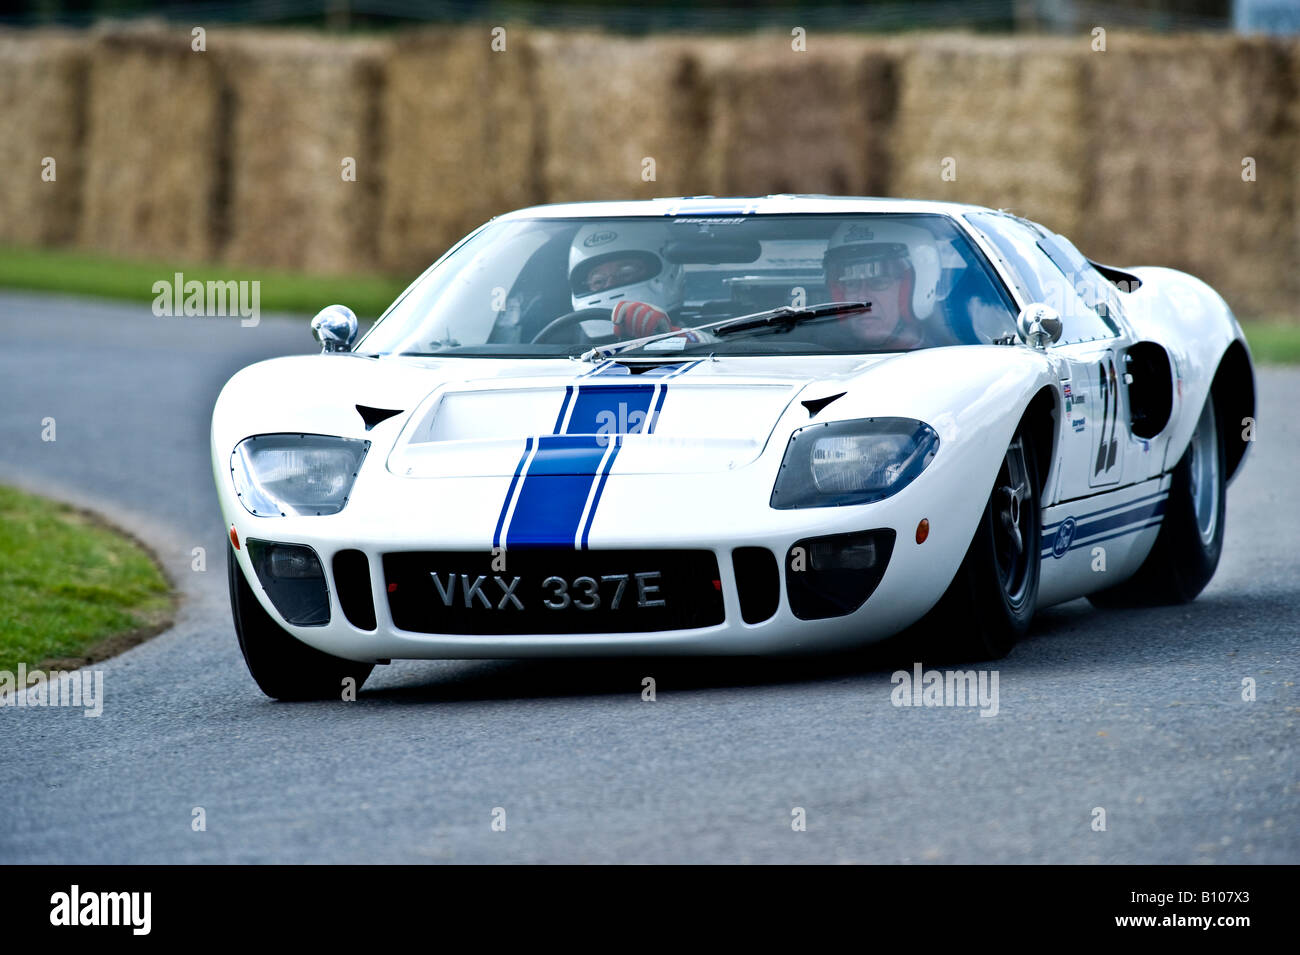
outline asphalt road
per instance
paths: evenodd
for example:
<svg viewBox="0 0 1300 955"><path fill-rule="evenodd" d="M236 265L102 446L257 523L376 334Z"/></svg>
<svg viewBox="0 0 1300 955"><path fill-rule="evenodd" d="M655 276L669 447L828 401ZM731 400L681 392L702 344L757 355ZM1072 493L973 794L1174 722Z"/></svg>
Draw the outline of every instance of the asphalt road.
<svg viewBox="0 0 1300 955"><path fill-rule="evenodd" d="M98 509L151 544L185 596L176 628L104 665L105 712L92 720L77 710L0 708L0 862L664 862L671 861L1192 863L1300 863L1300 525L1295 489L1300 460L1300 370L1263 370L1259 440L1248 466L1229 494L1225 554L1215 580L1193 606L1104 613L1081 601L1044 612L1031 638L997 666L1001 707L991 719L970 708L895 708L890 673L912 663L904 647L833 660L401 662L377 669L355 703L281 704L264 699L242 665L226 602L222 528L211 483L207 444L211 405L225 378L251 360L313 349L306 321L154 318L147 307L0 293L0 479ZM657 701L642 702L641 679L657 679ZM56 418L56 441L41 441L45 417ZM194 547L206 548L206 571L192 570ZM1256 681L1257 700L1242 701L1242 679ZM806 810L806 832L791 828L795 806ZM206 831L192 829L195 807L205 810ZM497 807L505 809L506 831L491 828ZM1097 807L1106 810L1106 831L1092 829Z"/></svg>

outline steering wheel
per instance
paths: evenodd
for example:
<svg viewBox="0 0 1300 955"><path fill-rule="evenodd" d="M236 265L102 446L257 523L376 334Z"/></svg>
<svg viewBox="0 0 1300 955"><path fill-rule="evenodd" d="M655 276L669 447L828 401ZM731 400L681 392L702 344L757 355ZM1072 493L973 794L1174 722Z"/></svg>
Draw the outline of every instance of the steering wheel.
<svg viewBox="0 0 1300 955"><path fill-rule="evenodd" d="M556 340L559 332L565 331L585 321L596 319L611 321L611 311L605 308L589 307L563 314L545 325L531 340L530 344L565 343Z"/></svg>

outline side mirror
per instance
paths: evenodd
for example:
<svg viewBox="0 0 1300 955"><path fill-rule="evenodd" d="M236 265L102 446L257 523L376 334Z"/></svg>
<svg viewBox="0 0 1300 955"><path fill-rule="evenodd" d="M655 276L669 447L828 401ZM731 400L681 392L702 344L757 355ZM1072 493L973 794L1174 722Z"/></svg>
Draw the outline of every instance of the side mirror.
<svg viewBox="0 0 1300 955"><path fill-rule="evenodd" d="M312 320L311 327L314 337L322 345L322 352L349 352L358 334L358 321L354 313L346 306L335 304L327 307L319 312Z"/></svg>
<svg viewBox="0 0 1300 955"><path fill-rule="evenodd" d="M1039 349L1045 349L1060 339L1063 329L1061 318L1056 309L1042 303L1027 305L1018 316L1017 324L1020 337L1027 345Z"/></svg>

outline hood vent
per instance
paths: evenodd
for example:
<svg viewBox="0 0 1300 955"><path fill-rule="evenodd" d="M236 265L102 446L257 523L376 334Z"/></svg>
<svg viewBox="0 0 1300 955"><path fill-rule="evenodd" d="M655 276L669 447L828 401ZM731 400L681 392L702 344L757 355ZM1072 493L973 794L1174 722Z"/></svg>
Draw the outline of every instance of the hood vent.
<svg viewBox="0 0 1300 955"><path fill-rule="evenodd" d="M816 399L807 399L800 402L809 412L810 417L814 417L822 410L830 404L846 394L846 392L841 392L836 394Z"/></svg>
<svg viewBox="0 0 1300 955"><path fill-rule="evenodd" d="M356 409L364 421L367 432L371 430L374 426L389 418L402 413L402 409L386 409L356 404Z"/></svg>

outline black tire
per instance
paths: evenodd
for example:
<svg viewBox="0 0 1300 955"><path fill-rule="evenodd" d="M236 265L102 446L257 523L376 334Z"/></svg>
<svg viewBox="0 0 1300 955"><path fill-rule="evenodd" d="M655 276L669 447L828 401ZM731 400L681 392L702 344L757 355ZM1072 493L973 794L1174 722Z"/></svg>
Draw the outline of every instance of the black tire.
<svg viewBox="0 0 1300 955"><path fill-rule="evenodd" d="M359 663L329 655L306 645L279 626L261 606L239 567L232 547L227 544L228 577L232 614L240 648L251 675L266 696L285 701L342 699L344 678L352 677L359 690L375 665Z"/></svg>
<svg viewBox="0 0 1300 955"><path fill-rule="evenodd" d="M1041 489L1037 458L1026 427L1022 422L1007 451L987 503L960 568L943 597L922 623L930 644L939 654L965 660L998 659L1007 655L1028 630L1036 610L1041 564ZM1015 505L1011 505L1008 491L1023 489ZM1020 546L1017 551L1010 528L1012 523L1019 532ZM1011 474L1017 458L1022 475Z"/></svg>
<svg viewBox="0 0 1300 955"><path fill-rule="evenodd" d="M1221 555L1225 521L1225 455L1224 440L1211 395L1206 402L1189 446L1173 470L1164 518L1152 550L1134 575L1116 586L1089 595L1090 602L1101 608L1178 605L1194 600L1213 577ZM1212 484L1202 467L1207 463L1203 453L1208 449L1214 456ZM1201 488L1209 488L1214 494L1213 501L1198 500ZM1211 522L1208 534L1204 532L1205 522Z"/></svg>

